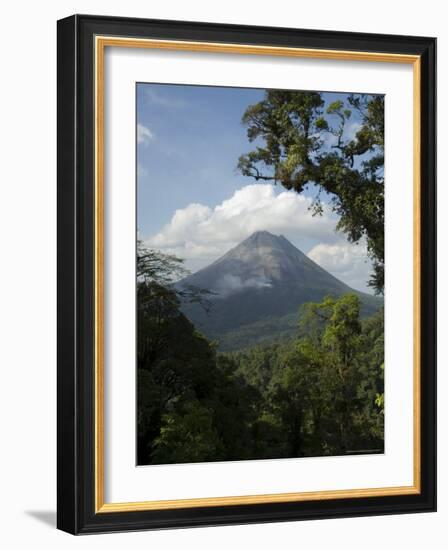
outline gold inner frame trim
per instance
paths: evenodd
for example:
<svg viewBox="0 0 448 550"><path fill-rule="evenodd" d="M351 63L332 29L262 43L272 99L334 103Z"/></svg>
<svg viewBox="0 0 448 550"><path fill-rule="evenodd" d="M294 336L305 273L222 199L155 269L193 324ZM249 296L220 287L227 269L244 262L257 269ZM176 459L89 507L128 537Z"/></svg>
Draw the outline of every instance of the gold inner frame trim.
<svg viewBox="0 0 448 550"><path fill-rule="evenodd" d="M420 378L421 372L420 356L421 268L421 219L420 206L421 180L420 176L421 156L420 130L421 116L421 56L384 53L279 47L219 43L96 36L94 45L95 63L95 257L95 353L94 357L95 399L95 473L95 513L121 512L251 504L292 502L419 494L421 490L421 424L420 420L421 394ZM408 486L283 493L237 496L132 502L106 503L104 498L104 259L104 57L106 47L140 48L166 50L247 55L261 55L336 60L398 63L412 64L413 72L413 273L414 324L413 377L413 485Z"/></svg>

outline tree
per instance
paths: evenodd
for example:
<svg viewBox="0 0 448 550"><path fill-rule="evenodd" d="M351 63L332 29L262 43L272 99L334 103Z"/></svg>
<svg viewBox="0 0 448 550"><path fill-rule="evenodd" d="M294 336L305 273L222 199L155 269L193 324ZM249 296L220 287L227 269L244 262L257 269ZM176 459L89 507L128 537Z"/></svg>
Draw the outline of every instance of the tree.
<svg viewBox="0 0 448 550"><path fill-rule="evenodd" d="M300 318L301 326L296 337L288 341L227 354L219 353L214 343L207 340L184 315L180 308L181 301L173 283L174 273L181 264L177 258L152 251L143 251L138 268L137 298L138 302L138 383L137 412L138 434L138 464L151 464L330 455L342 454L363 449L377 451L382 449L383 441L383 320L382 312L362 322L359 318L359 298L349 294L336 299L329 297L321 302L306 305Z"/></svg>
<svg viewBox="0 0 448 550"><path fill-rule="evenodd" d="M319 389L315 399L313 417L319 417L317 442L321 441L332 454L344 453L364 449L381 449L383 445L383 419L375 405L376 393L382 389L383 337L382 312L369 319L364 325L360 322L359 315L360 301L355 294L347 294L336 300L328 296L322 303L310 303L305 306L301 324L307 325L307 336L303 337L299 346L300 351L309 364L317 365L318 379L311 386Z"/></svg>
<svg viewBox="0 0 448 550"><path fill-rule="evenodd" d="M160 431L154 442L154 449L151 457L153 463L165 464L170 463L186 463L216 460L222 453L222 446L217 432L213 425L213 418L212 411L203 406L198 400L187 401L182 411L174 411L163 415Z"/></svg>
<svg viewBox="0 0 448 550"><path fill-rule="evenodd" d="M217 356L216 346L199 333L180 309L182 299L202 300L205 293L199 289L178 290L172 282L182 268L182 263L178 258L143 248L140 244L137 261L138 363L138 401L137 410L138 442L138 464L239 459L252 456L251 424L255 409L254 402L258 397L258 393L236 374L236 364L228 358Z"/></svg>
<svg viewBox="0 0 448 550"><path fill-rule="evenodd" d="M272 414L280 420L284 441L283 456L306 456L306 425L309 408L309 402L310 388L313 382L309 377L308 363L294 345L292 349L281 350L272 377L269 396Z"/></svg>
<svg viewBox="0 0 448 550"><path fill-rule="evenodd" d="M247 127L248 140L256 145L255 149L239 158L238 166L242 174L253 178L257 181L279 182L287 189L300 193L312 183L318 188L313 205L314 214L322 214L321 192L325 190L331 197L333 210L341 217L337 228L346 233L350 242L359 242L364 236L373 265L373 273L369 284L380 294L384 286L384 96L351 95L345 100L334 101L324 111L325 103L321 93L307 92L273 90L267 91L263 100L248 107L241 120ZM346 125L354 110L358 113L361 123L355 137L347 136Z"/></svg>
<svg viewBox="0 0 448 550"><path fill-rule="evenodd" d="M176 299L188 303L198 303L207 311L209 307L208 296L213 293L209 290L200 288L192 285L184 285L180 288L174 284L175 280L186 276L190 273L183 265L184 260L173 255L163 253L159 251L147 248L140 240L137 243L137 278L138 288L147 288L152 286L166 297L171 296L171 299Z"/></svg>

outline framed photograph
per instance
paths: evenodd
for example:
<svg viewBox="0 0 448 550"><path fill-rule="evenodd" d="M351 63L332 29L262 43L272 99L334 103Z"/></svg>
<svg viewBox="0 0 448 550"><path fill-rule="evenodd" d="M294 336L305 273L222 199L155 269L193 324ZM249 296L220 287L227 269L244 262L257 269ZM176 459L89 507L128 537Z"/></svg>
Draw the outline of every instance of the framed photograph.
<svg viewBox="0 0 448 550"><path fill-rule="evenodd" d="M435 53L434 38L364 34L76 15L58 22L58 527L72 534L435 511L436 507L436 439Z"/></svg>

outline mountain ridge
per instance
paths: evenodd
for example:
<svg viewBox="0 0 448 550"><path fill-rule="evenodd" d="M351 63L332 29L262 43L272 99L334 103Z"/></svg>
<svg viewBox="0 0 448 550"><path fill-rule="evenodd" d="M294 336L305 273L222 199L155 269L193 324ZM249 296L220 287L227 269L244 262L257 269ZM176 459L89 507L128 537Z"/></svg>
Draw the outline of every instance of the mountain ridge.
<svg viewBox="0 0 448 550"><path fill-rule="evenodd" d="M284 278L291 278L291 263L295 261L303 266L308 266L313 268L317 272L332 280L337 287L350 289L350 287L329 273L301 251L282 235L277 236L265 231L257 231L244 240L212 263L191 275L187 276L184 280L194 281L202 279L202 274L207 272L207 278L211 269L220 268L224 262L233 261L238 260L245 263L252 262L252 272L254 272L254 256L262 251L263 253L270 252L270 257L264 257L262 266L274 280L281 280L281 275L278 270L283 271ZM273 259L278 261L273 265L265 262ZM280 252L282 255L281 259L278 257Z"/></svg>
<svg viewBox="0 0 448 550"><path fill-rule="evenodd" d="M226 334L234 334L240 330L248 334L247 346L257 340L255 331L249 327L265 322L269 324L273 340L286 331L289 335L293 329L291 314L296 314L297 318L300 307L303 303L321 301L325 296L332 295L336 297L349 292L357 294L361 299L364 314L370 314L382 306L382 299L354 290L321 267L307 256L282 235L278 236L266 231L257 231L208 266L178 282L178 287L191 286L209 290L211 307L209 314L197 304L183 304L182 309L185 314L207 337L219 340L221 349L226 349ZM277 329L275 318L279 320Z"/></svg>

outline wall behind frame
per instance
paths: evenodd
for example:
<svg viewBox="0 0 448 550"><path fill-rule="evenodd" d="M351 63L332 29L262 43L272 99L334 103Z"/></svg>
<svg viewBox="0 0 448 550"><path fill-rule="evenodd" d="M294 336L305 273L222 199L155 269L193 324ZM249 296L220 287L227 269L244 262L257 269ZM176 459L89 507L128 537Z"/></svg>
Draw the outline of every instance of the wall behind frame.
<svg viewBox="0 0 448 550"><path fill-rule="evenodd" d="M256 547L262 549L293 542L304 547L343 549L390 547L397 545L412 550L429 545L436 550L444 548L448 515L448 471L442 466L448 463L448 441L443 435L448 425L448 401L439 398L439 513L249 526L211 528L75 538L55 530L56 330L56 213L56 20L74 13L177 19L382 33L438 36L439 62L438 70L439 98L448 97L448 33L444 24L442 4L436 0L428 0L423 10L421 2L393 3L383 0L363 5L354 0L335 5L334 0L321 0L320 4L257 0L230 0L220 3L174 0L158 3L88 0L75 2L39 3L19 1L7 5L3 12L5 24L1 35L2 67L0 118L2 141L0 224L2 268L0 272L0 321L1 331L0 360L2 376L0 387L0 417L2 421L2 451L0 458L2 537L10 549L36 543L50 550L58 548L107 548L111 550L129 544L136 548L230 548ZM442 315L448 308L447 285L439 285L439 365L448 364L448 354L442 344L448 325ZM440 184L439 199L439 236L448 235L448 218L442 209L448 202L448 188ZM443 240L439 238L439 281L448 280L448 257ZM448 135L442 125L439 137L439 151L448 151ZM448 387L448 372L440 367L438 388ZM448 120L448 108L441 98L439 102L439 120ZM439 167L439 182L447 180L448 171L442 157Z"/></svg>

